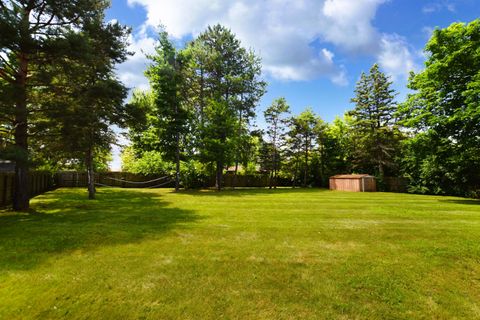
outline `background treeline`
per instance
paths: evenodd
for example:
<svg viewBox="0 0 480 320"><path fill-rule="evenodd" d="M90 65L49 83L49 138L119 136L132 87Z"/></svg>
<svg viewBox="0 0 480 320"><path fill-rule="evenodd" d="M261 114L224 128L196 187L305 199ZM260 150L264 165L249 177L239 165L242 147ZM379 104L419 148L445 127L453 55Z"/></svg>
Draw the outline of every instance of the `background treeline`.
<svg viewBox="0 0 480 320"><path fill-rule="evenodd" d="M405 177L409 192L477 196L480 189L480 106L479 102L480 60L480 20L467 24L456 23L445 29L435 31L425 49L427 59L424 70L416 74L412 73L408 85L411 91L405 102L398 102L390 80L375 63L368 73L361 73L351 100L354 105L353 109L330 123L325 122L309 107L297 115L292 115L287 101L283 98L276 99L263 113L262 130L251 124L256 117L255 107L265 89L265 83L260 80L260 62L254 53L243 49L231 31L220 26L211 27L181 49L175 48L164 31L160 33L156 53L150 57L152 63L146 72L151 84L151 90L144 92L136 91L127 109L135 121L128 124L131 145L123 151L123 170L141 173L165 172L175 174L185 187L195 187L202 178L215 175L218 189L222 186L222 174L264 174L269 176L270 186L274 188L278 179L286 180L295 186L328 186L328 176L340 173L368 173L377 176L380 188L384 188L384 177Z"/></svg>
<svg viewBox="0 0 480 320"><path fill-rule="evenodd" d="M111 145L116 142L113 125L125 128L132 144L123 151L123 170L144 173L164 173L173 175L177 187L194 187L206 178L214 177L217 189L221 189L225 172L235 177L244 173L268 175L272 189L281 180L296 186L326 186L329 175L356 172L375 174L381 182L387 176L406 177L411 192L473 196L480 190L480 40L480 19L467 24L456 23L445 29L435 31L425 49L427 60L423 71L411 75L408 86L412 90L406 101L397 101L389 79L376 65L360 77L352 97L353 110L328 124L309 108L297 115L291 114L288 102L282 98L273 101L258 120L258 104L267 86L261 75L261 61L254 52L245 48L230 30L219 25L210 27L182 48L177 48L163 30L159 34L156 52L150 56L151 63L145 73L149 80L151 89L145 92L135 90L129 103L124 104L129 90L115 76L115 65L127 60L129 28L115 22L105 23L105 10L110 3L103 0L75 0L64 2L53 0L7 0L0 3L0 159L15 161L14 206L16 210L28 210L28 173L31 169L54 171L61 169L86 170L89 178L89 198L95 197L94 172L107 169ZM261 122L261 130L255 121Z"/></svg>

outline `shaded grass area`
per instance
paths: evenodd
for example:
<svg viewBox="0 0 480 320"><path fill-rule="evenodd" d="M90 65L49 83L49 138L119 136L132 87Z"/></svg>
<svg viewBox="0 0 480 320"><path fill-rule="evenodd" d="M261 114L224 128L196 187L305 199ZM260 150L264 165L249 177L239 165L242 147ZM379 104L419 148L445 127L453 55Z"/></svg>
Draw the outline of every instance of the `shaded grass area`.
<svg viewBox="0 0 480 320"><path fill-rule="evenodd" d="M100 189L97 201L85 201L86 193L80 189L61 189L33 199L35 213L21 215L0 211L0 318L11 319L47 318L92 319L330 319L480 318L480 207L477 201L458 198L378 193L347 193L313 189L243 190L221 192L197 191L174 193L169 190Z"/></svg>

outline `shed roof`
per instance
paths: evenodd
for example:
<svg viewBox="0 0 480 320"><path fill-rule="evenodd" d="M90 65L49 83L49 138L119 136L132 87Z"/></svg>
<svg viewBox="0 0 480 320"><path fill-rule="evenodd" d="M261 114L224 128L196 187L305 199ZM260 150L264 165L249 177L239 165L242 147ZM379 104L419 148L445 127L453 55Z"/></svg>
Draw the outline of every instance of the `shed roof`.
<svg viewBox="0 0 480 320"><path fill-rule="evenodd" d="M367 174L343 174L341 175L336 175L329 178L334 179L359 179L363 178L368 177L374 178L375 177Z"/></svg>

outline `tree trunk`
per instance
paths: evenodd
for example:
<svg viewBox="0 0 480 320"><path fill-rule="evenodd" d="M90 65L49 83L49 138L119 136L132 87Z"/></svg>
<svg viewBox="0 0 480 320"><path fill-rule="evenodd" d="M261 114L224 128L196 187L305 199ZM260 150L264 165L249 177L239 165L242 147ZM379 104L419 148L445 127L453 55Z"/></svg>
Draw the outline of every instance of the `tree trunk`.
<svg viewBox="0 0 480 320"><path fill-rule="evenodd" d="M175 174L175 192L178 192L180 187L180 129L181 128L177 127L175 138L176 147L175 154L176 171ZM175 102L175 122L178 123L179 113L179 104L177 97L178 98L176 95ZM176 64L175 63L175 68L177 68Z"/></svg>
<svg viewBox="0 0 480 320"><path fill-rule="evenodd" d="M380 162L378 167L379 171L379 175L381 180L383 180L384 176L384 168L383 163Z"/></svg>
<svg viewBox="0 0 480 320"><path fill-rule="evenodd" d="M325 171L324 160L325 160L323 143L324 142L320 141L320 148L319 146L320 152L320 180L321 178L320 185L322 187L324 187L324 183L325 177L324 179Z"/></svg>
<svg viewBox="0 0 480 320"><path fill-rule="evenodd" d="M200 123L202 127L204 123L204 114L205 104L204 99L205 101L204 94L204 72L202 68L200 71Z"/></svg>
<svg viewBox="0 0 480 320"><path fill-rule="evenodd" d="M276 149L276 139L274 139L273 148L274 148L273 155L273 173L270 185L270 189L271 189L273 185L273 188L276 189L276 178L277 166Z"/></svg>
<svg viewBox="0 0 480 320"><path fill-rule="evenodd" d="M299 155L295 155L295 167L293 181L293 185L294 189L297 185L296 186L297 177L299 178L301 174L299 166L300 166L299 161L300 161L300 157Z"/></svg>
<svg viewBox="0 0 480 320"><path fill-rule="evenodd" d="M15 109L15 132L14 130L15 145L18 155L16 160L14 184L13 203L13 209L16 211L23 211L29 209L29 194L28 185L29 181L28 176L29 167L28 144L28 122L27 99L27 94L26 89L28 70L28 59L26 54L22 53L19 56L19 70L16 76L17 99Z"/></svg>
<svg viewBox="0 0 480 320"><path fill-rule="evenodd" d="M272 189L273 187L273 178L274 174L272 169L269 174L269 189Z"/></svg>
<svg viewBox="0 0 480 320"><path fill-rule="evenodd" d="M273 127L273 158L273 173L272 180L270 184L270 190L272 187L272 183L275 190L276 188L276 184L277 164L277 135L278 129L277 120L274 120Z"/></svg>
<svg viewBox="0 0 480 320"><path fill-rule="evenodd" d="M177 131L176 138L176 166L175 185L175 191L178 192L180 187L180 139L179 134Z"/></svg>
<svg viewBox="0 0 480 320"><path fill-rule="evenodd" d="M237 180L239 161L239 152L240 146L238 146L236 151L235 154L235 167L233 183L233 187L234 189L237 185ZM238 136L238 141L241 141L240 137L241 135L242 116L242 111L240 109L239 114L239 126L237 134Z"/></svg>
<svg viewBox="0 0 480 320"><path fill-rule="evenodd" d="M29 194L28 185L29 181L28 174L28 160L22 159L16 159L15 172L14 184L13 199L13 209L16 211L25 211L29 209ZM27 148L24 143L25 142L19 143L19 139L17 133L15 136L16 141L15 145L23 151Z"/></svg>
<svg viewBox="0 0 480 320"><path fill-rule="evenodd" d="M277 177L278 173L277 168L274 168L273 181L273 188L276 189L277 187Z"/></svg>
<svg viewBox="0 0 480 320"><path fill-rule="evenodd" d="M222 190L223 184L222 185L223 175L223 164L221 161L217 161L216 164L216 182L215 186L218 191Z"/></svg>
<svg viewBox="0 0 480 320"><path fill-rule="evenodd" d="M307 185L308 168L308 141L305 146L305 161L304 176L303 187L306 187Z"/></svg>
<svg viewBox="0 0 480 320"><path fill-rule="evenodd" d="M239 164L238 157L236 161L235 159L235 168L234 172L233 187L234 189L237 185L238 168Z"/></svg>
<svg viewBox="0 0 480 320"><path fill-rule="evenodd" d="M95 199L95 180L93 164L93 155L92 150L90 147L86 155L87 178L88 188L88 198L91 200Z"/></svg>

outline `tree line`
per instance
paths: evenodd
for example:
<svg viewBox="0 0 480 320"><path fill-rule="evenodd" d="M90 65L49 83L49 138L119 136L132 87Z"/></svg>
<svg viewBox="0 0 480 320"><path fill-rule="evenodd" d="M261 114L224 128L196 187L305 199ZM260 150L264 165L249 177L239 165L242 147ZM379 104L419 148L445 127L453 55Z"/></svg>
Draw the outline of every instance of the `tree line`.
<svg viewBox="0 0 480 320"><path fill-rule="evenodd" d="M145 92L136 91L127 111L144 116L142 120L129 124L128 136L132 144L123 152L123 168L128 171L143 173L162 172L175 172L177 189L181 179L185 187L192 187L199 178L215 175L217 188L221 189L222 175L227 170L236 176L241 168L242 173L269 174L270 188L276 188L278 178L295 186L328 186L328 177L340 173L367 173L375 175L382 190L385 177L402 177L406 179L409 192L476 196L480 188L479 121L479 52L480 21L476 20L468 24L455 23L446 29L436 29L425 48L427 59L424 70L418 73L411 73L408 85L411 91L406 100L399 103L390 78L384 74L376 63L367 73L361 73L351 101L354 105L353 109L330 123L326 122L309 107L297 115L292 115L287 101L283 98L276 99L263 113L264 129L260 130L250 124L256 118L255 107L265 90L265 82L261 81L261 69L258 57L242 48L231 31L219 25L209 28L181 49L176 49L163 30L160 34L156 53L150 57L152 63L146 72L152 89Z"/></svg>
<svg viewBox="0 0 480 320"><path fill-rule="evenodd" d="M255 126L258 103L268 87L261 73L261 61L254 51L245 49L232 31L220 25L211 26L182 48L175 46L163 29L159 34L156 50L149 58L151 62L145 73L150 83L150 90L133 92L131 101L124 103L129 91L115 76L115 66L129 58L127 39L131 29L116 22L105 23L105 10L110 3L102 0L77 0L66 2L50 0L7 0L0 3L0 159L15 161L14 210L27 210L29 206L28 191L28 173L30 169L56 170L68 168L86 170L89 178L89 198L95 198L94 171L106 169L114 139L113 124L127 129L131 145L123 150L123 169L143 173L164 172L174 177L176 187L195 187L204 177L215 176L216 188L221 189L226 170L235 176L245 173L268 174L271 188L276 188L280 179L296 186L327 186L329 175L354 172L375 174L381 183L386 176L406 177L410 192L477 196L480 188L480 120L480 20L452 25L435 31L426 46L426 63L423 71L411 74L408 85L412 92L404 102L398 102L390 80L377 65L361 75L352 98L353 109L330 123L325 122L310 107L293 116L285 98L277 98L263 113L264 130Z"/></svg>
<svg viewBox="0 0 480 320"><path fill-rule="evenodd" d="M150 80L152 89L145 92L136 91L127 109L136 122L129 124L128 136L132 144L124 151L123 162L124 170L147 174L149 173L174 171L177 178L177 188L180 174L185 183L194 183L192 174L215 175L217 188L221 189L222 174L231 166L236 176L240 165L243 173L269 174L270 188L276 188L278 179L289 180L293 186L328 186L328 177L339 172L374 172L380 179L385 175L398 175L398 169L395 160L402 135L393 115L397 110L391 83L379 69L378 65L374 65L368 75L363 73L357 86L356 97L351 100L357 106L342 118L337 118L329 125L309 107L298 115L292 115L286 98L277 98L263 113L266 126L264 130L253 129L249 124L255 115L254 107L264 90L265 84L257 78L260 74L258 65L252 66L250 70L259 70L254 74L247 74L248 83L243 75L242 84L254 89L253 94L249 100L238 99L247 95L242 86L238 86L238 96L230 95L231 102L220 104L217 99L207 100L207 108L203 107L202 88L205 78L195 76L208 74L208 67L196 64L192 69L175 70L164 52L173 48L166 34L162 32L160 44L155 55L151 57L152 63L146 73ZM201 42L204 37L213 38L233 37L231 31L220 26L209 28L178 55L185 57L192 48L199 47L205 50L205 45ZM176 91L176 95L165 91L183 82L187 88ZM258 59L251 59L255 64L259 64ZM203 123L207 118L216 120ZM208 52L200 52L204 58ZM139 122L139 113L143 119ZM174 161L175 167L169 166ZM250 69L239 69L243 72Z"/></svg>

